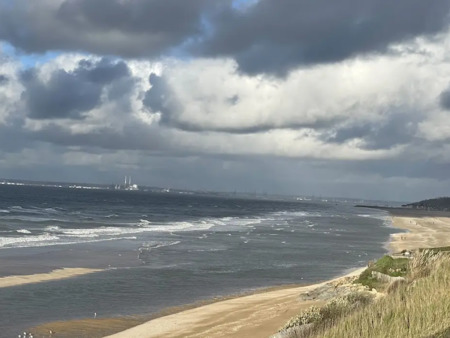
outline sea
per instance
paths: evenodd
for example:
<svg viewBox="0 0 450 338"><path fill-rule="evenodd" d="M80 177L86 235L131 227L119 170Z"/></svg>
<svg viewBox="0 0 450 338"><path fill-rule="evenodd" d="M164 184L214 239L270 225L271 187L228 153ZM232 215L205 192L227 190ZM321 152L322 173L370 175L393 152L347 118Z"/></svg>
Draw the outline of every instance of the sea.
<svg viewBox="0 0 450 338"><path fill-rule="evenodd" d="M317 199L305 200L294 197L242 196L190 192L102 190L0 185L0 277L13 275L41 273L64 267L98 268L103 271L68 279L4 288L0 288L0 337L15 337L26 328L48 322L92 317L95 312L98 318L131 315L148 315L169 307L183 305L211 298L253 291L267 287L291 284L304 284L325 280L343 274L350 269L365 266L367 262L386 253L386 243L392 233L397 232L391 225L389 216L384 211L354 207L354 201L335 199Z"/></svg>

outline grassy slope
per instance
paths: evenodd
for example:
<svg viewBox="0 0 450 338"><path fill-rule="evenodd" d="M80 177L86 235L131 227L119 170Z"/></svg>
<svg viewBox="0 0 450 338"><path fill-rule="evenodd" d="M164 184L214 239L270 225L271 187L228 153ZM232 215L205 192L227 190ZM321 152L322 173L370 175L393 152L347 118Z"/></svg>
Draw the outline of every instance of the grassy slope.
<svg viewBox="0 0 450 338"><path fill-rule="evenodd" d="M400 289L396 292L342 319L332 328L319 334L320 337L431 337L449 337L450 329L450 257L443 257L432 270L430 276L418 279L414 283Z"/></svg>
<svg viewBox="0 0 450 338"><path fill-rule="evenodd" d="M383 289L384 285L377 280L376 278L372 277L372 271L376 271L385 274L396 277L399 276L403 277L407 274L408 258L400 258L394 259L389 256L384 256L366 269L355 282L360 284L365 285L372 289L373 288L378 290Z"/></svg>

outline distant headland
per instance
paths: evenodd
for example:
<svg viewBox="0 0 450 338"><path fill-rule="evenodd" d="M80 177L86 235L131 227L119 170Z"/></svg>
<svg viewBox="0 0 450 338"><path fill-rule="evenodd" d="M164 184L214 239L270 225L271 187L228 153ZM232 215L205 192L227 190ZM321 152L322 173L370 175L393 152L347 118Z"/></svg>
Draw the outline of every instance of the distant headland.
<svg viewBox="0 0 450 338"><path fill-rule="evenodd" d="M424 215L431 216L440 217L449 217L450 213L450 197L438 197L440 198L429 199L407 204L405 204L400 207L390 207L374 205L355 205L355 207L368 208L383 210L388 212L394 216L403 216L420 217Z"/></svg>

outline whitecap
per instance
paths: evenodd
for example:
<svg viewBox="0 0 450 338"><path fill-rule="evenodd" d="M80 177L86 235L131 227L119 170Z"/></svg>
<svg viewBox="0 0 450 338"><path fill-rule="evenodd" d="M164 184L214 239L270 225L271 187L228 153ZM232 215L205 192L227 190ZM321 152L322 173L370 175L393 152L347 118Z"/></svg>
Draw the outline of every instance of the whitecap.
<svg viewBox="0 0 450 338"><path fill-rule="evenodd" d="M16 230L16 232L26 234L31 234L31 231L30 231L26 229L18 229L20 230Z"/></svg>
<svg viewBox="0 0 450 338"><path fill-rule="evenodd" d="M55 231L59 231L61 229L59 228L61 227L57 226L51 225L53 226L48 226L44 229L47 231L53 231L51 232Z"/></svg>
<svg viewBox="0 0 450 338"><path fill-rule="evenodd" d="M59 237L48 234L44 234L36 236L16 237L0 237L0 248L24 247L39 246L45 245L50 242L55 241L59 239Z"/></svg>
<svg viewBox="0 0 450 338"><path fill-rule="evenodd" d="M153 241L155 242L149 242L143 243L139 250L140 253L149 252L149 251L164 247L172 246L181 243L180 241L163 241L159 242Z"/></svg>

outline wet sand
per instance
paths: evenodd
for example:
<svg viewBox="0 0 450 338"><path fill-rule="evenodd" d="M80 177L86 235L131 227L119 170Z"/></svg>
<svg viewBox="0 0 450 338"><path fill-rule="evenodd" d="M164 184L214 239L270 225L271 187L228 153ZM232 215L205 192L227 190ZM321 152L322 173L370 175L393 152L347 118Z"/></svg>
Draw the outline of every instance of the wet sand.
<svg viewBox="0 0 450 338"><path fill-rule="evenodd" d="M298 296L303 293L314 289L331 281L326 281L318 284L284 289L260 293L218 302L156 319L108 337L115 338L131 338L144 337L148 338L161 337L173 338L178 337L186 337L195 338L208 337L212 338L221 337L267 337L277 332L283 324L303 310L313 305L319 306L324 303L320 301L301 301ZM361 268L351 272L346 277L358 275L365 269Z"/></svg>
<svg viewBox="0 0 450 338"><path fill-rule="evenodd" d="M273 334L285 323L291 318L312 305L322 306L323 302L313 301L299 301L299 295L322 285L327 282L306 286L298 286L265 291L250 295L217 301L209 304L196 304L169 312L155 319L131 317L81 320L46 324L36 328L34 332L44 334L51 326L56 333L51 337L94 337L129 338L140 337L144 338L163 337L236 337L268 337ZM393 226L409 232L393 234L390 239L389 248L392 252L398 252L404 249L412 249L443 246L450 246L450 217L443 217L417 212L403 216L397 212L392 214ZM359 269L349 274L356 275L364 269Z"/></svg>
<svg viewBox="0 0 450 338"><path fill-rule="evenodd" d="M312 305L322 305L317 302L299 302L299 294L322 285L321 283L314 285L288 289L248 296L204 306L153 320L138 326L107 337L116 338L193 337L268 337L279 329L284 323L304 309ZM392 215L393 226L409 232L391 235L389 247L392 252L398 252L404 249L430 248L450 245L450 217L433 217L428 213L415 212L414 217L407 217L399 216L398 213ZM360 269L352 274L355 275L360 273L364 269Z"/></svg>
<svg viewBox="0 0 450 338"><path fill-rule="evenodd" d="M54 270L48 273L43 273L28 275L19 275L3 277L0 278L0 288L16 286L27 284L52 281L55 280L65 279L92 273L102 271L98 269L78 268L64 268Z"/></svg>
<svg viewBox="0 0 450 338"><path fill-rule="evenodd" d="M124 317L112 318L94 318L69 321L62 321L47 323L31 328L25 331L33 333L34 337L63 338L71 338L75 337L80 338L98 338L103 337L106 335L125 330L129 328L143 323L149 320L146 318L135 316L122 316Z"/></svg>

